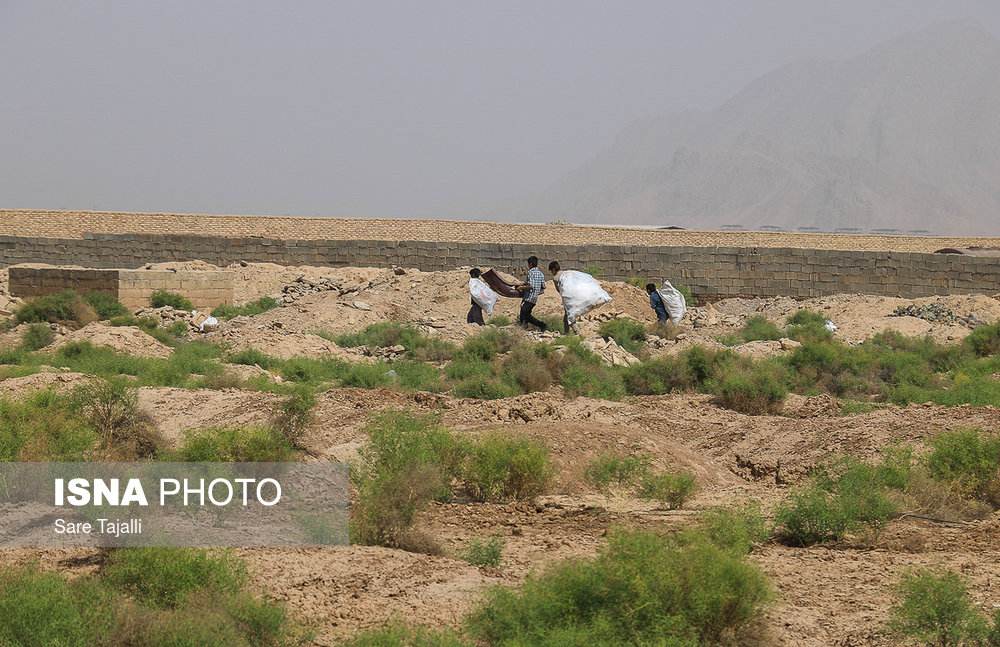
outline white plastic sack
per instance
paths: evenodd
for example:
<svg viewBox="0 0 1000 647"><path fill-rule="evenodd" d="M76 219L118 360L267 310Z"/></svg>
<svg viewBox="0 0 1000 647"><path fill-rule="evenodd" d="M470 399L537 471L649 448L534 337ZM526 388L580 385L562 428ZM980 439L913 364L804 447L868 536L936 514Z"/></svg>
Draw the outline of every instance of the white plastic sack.
<svg viewBox="0 0 1000 647"><path fill-rule="evenodd" d="M571 270L562 270L556 276L554 280L556 287L562 298L563 304L570 324L574 323L582 316L594 309L611 301L611 297L590 274Z"/></svg>
<svg viewBox="0 0 1000 647"><path fill-rule="evenodd" d="M470 278L469 285L471 296L482 309L487 316L491 315L494 308L498 300L498 296L488 285L478 278Z"/></svg>
<svg viewBox="0 0 1000 647"><path fill-rule="evenodd" d="M209 332L214 331L217 326L219 322L217 318L210 316L199 325L199 332Z"/></svg>
<svg viewBox="0 0 1000 647"><path fill-rule="evenodd" d="M660 296L670 316L671 322L676 323L682 319L687 309L684 295L674 288L669 281L664 280L657 292Z"/></svg>

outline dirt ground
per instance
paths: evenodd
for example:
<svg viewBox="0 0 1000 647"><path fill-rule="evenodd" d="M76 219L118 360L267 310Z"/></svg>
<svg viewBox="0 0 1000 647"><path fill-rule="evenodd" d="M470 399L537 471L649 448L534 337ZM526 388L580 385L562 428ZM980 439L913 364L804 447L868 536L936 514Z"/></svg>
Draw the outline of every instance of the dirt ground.
<svg viewBox="0 0 1000 647"><path fill-rule="evenodd" d="M459 432L479 434L494 430L527 435L548 445L559 471L550 492L533 503L488 504L463 501L435 505L420 519L420 528L442 545L444 557L373 547L238 550L254 569L256 589L283 601L318 628L317 645L327 645L391 617L436 626L457 626L486 584L512 584L560 559L597 553L609 528L620 523L654 527L690 524L705 507L747 499L759 500L768 512L811 467L839 454L874 460L880 448L902 441L921 448L928 433L965 427L1000 430L1000 407L915 405L844 415L833 398L789 396L782 416L748 416L717 407L709 396L692 394L625 398L620 402L565 397L556 390L494 401L460 399L440 394L337 388L318 395L314 418L304 435L305 461L350 460L365 440L364 429L372 413L388 408L437 413L445 425ZM893 521L880 536L809 548L792 548L771 541L750 555L772 579L779 597L766 615L757 644L804 647L894 645L882 632L892 601L892 586L906 567L945 565L968 576L972 595L986 610L1000 606L1000 512L970 523L940 523L911 518ZM234 347L251 347L285 356L334 354L357 360L361 352L341 349L316 334L352 332L377 321L394 320L416 324L428 334L459 343L477 328L464 323L469 304L466 270L433 273L357 268L287 268L263 264L239 265L241 301L276 295L305 275L341 286L308 294L264 314L227 321L204 337ZM715 336L737 330L748 317L760 314L782 327L786 317L802 306L824 313L837 327L836 336L855 344L887 329L954 342L968 334L970 327L890 314L900 306L938 304L957 315L973 315L989 323L1000 319L1000 300L984 295L907 300L857 295L840 295L802 302L785 299L730 300L692 310L679 340L654 343L653 353L670 353L693 344L718 345ZM699 489L682 511L664 511L642 501L627 501L620 516L602 509L609 504L583 480L583 470L591 459L608 450L650 453L658 469L693 471ZM276 395L240 389L200 390L144 387L139 400L172 443L187 430L217 424L266 422L280 403ZM644 290L623 284L604 284L614 300L583 322L584 338L594 339L599 318L628 315L644 322L653 319ZM2 560L38 559L43 566L73 573L95 569L94 550L0 550ZM54 371L0 381L0 392L16 398L37 387L67 388L88 378L79 374ZM453 556L470 538L504 537L502 568L475 567ZM560 316L559 298L550 283L535 312L543 316ZM135 340L91 332L86 338L133 353ZM753 354L786 352L777 341L735 348ZM516 320L517 301L502 298L496 313ZM17 329L0 340L0 344L16 343Z"/></svg>

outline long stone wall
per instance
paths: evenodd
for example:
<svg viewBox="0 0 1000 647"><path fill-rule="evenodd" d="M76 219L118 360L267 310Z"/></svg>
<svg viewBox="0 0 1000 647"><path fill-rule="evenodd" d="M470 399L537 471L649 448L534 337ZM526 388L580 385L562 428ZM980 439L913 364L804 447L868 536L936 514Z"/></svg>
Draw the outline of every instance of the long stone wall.
<svg viewBox="0 0 1000 647"><path fill-rule="evenodd" d="M1000 293L1000 258L905 252L808 249L785 247L732 247L664 246L595 243L579 245L401 240L283 240L268 238L231 238L183 235L87 234L82 238L42 238L0 236L0 263L5 266L27 262L103 268L136 268L148 262L199 260L222 266L238 261L269 262L286 265L413 267L426 271L445 270L463 266L493 267L517 275L524 273L526 257L537 254L545 268L549 260L559 260L565 268L585 269L596 265L606 278L622 280L636 275L656 282L665 279L688 286L701 302L732 296L788 296L804 298L846 292L913 298L938 294L973 293Z"/></svg>

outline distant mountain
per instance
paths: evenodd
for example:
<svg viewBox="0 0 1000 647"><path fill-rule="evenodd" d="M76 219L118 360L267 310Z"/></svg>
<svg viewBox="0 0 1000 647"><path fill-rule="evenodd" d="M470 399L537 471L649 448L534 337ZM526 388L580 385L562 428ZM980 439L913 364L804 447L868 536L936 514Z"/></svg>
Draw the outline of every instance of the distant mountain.
<svg viewBox="0 0 1000 647"><path fill-rule="evenodd" d="M898 38L846 61L801 60L761 77L714 111L672 114L633 122L620 133L614 144L540 194L511 203L494 214L498 219L600 223L673 225L688 228L718 228L729 223L750 228L769 225L790 229L809 226L831 231L840 228L923 230L956 235L996 234L1000 227L1000 39L974 21L955 21Z"/></svg>

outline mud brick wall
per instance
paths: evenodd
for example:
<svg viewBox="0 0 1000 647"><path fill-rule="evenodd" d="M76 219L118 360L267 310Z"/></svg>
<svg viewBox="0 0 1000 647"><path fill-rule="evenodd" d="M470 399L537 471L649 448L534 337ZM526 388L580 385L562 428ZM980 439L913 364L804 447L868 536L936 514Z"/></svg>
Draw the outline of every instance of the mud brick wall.
<svg viewBox="0 0 1000 647"><path fill-rule="evenodd" d="M202 260L222 267L239 261L276 263L286 265L409 267L428 271L447 270L465 266L493 267L520 276L525 272L525 258L537 254L544 269L550 260L559 260L566 269L584 269L597 265L605 278L621 280L634 276L658 282L665 279L688 286L701 302L733 296L787 296L806 298L846 292L914 298L939 294L1000 293L1000 258L890 251L837 250L784 247L667 246L613 243L553 244L364 239L352 240L289 239L180 235L106 234L90 233L81 238L51 238L0 236L0 264L7 266L25 262L77 265L96 268L136 268L150 262Z"/></svg>
<svg viewBox="0 0 1000 647"><path fill-rule="evenodd" d="M162 289L180 294L190 299L196 308L209 309L218 305L233 305L233 277L228 271L181 271L118 269L85 269L50 267L32 267L16 266L9 269L9 292L14 296L25 298L59 293L68 290L74 290L79 293L102 292L115 296L127 308L134 309L150 306L150 295L157 290Z"/></svg>
<svg viewBox="0 0 1000 647"><path fill-rule="evenodd" d="M132 309L149 306L151 294L158 290L165 290L185 296L199 309L210 309L219 305L234 305L233 294L233 279L231 273L224 271L187 271L127 270L123 269L118 271L118 299L125 307Z"/></svg>
<svg viewBox="0 0 1000 647"><path fill-rule="evenodd" d="M118 271L94 269L83 270L54 267L12 267L9 271L9 292L14 296L23 297L33 297L59 293L68 290L74 290L81 294L93 292L102 292L118 297Z"/></svg>

